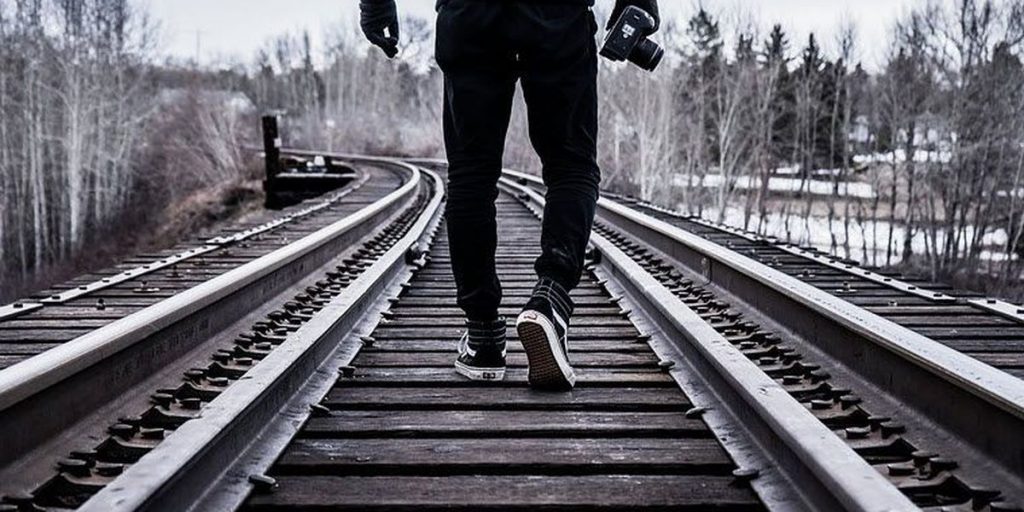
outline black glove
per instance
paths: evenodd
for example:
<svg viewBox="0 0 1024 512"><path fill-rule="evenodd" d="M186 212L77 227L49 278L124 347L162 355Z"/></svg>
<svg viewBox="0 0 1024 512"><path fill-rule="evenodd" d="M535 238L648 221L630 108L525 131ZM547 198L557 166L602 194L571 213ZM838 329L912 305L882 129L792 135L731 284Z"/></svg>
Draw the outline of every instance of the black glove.
<svg viewBox="0 0 1024 512"><path fill-rule="evenodd" d="M614 24L619 18L627 7L632 5L640 8L652 16L655 22L655 27L647 36L657 31L660 26L660 18L657 0L616 0L615 6L606 26L606 30L610 30Z"/></svg>
<svg viewBox="0 0 1024 512"><path fill-rule="evenodd" d="M399 26L396 4L395 0L360 0L360 24L365 37L373 44L382 49L389 59L398 54ZM386 28L388 33L384 34Z"/></svg>

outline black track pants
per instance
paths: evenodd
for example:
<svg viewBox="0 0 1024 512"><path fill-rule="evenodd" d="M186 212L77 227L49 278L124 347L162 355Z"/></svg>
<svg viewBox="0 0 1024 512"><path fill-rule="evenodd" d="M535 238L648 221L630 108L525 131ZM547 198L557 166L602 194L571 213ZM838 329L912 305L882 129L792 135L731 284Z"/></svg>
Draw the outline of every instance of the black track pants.
<svg viewBox="0 0 1024 512"><path fill-rule="evenodd" d="M449 163L447 217L452 263L458 290L458 303L470 319L483 320L495 317L501 300L501 287L495 271L496 230L495 203L504 147L517 80L521 82L528 113L530 139L543 164L543 177L547 188L540 256L534 266L539 276L552 278L570 290L578 284L595 212L600 176L596 160L597 114L597 52L594 37L597 27L592 11L587 6L506 1L448 0L438 13L436 57L445 78L444 133Z"/></svg>

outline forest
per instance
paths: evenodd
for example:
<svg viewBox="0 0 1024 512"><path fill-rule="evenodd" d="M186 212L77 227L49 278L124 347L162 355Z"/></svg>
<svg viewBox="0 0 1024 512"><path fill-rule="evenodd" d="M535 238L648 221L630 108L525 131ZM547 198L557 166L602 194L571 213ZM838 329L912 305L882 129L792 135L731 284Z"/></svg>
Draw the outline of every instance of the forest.
<svg viewBox="0 0 1024 512"><path fill-rule="evenodd" d="M881 62L865 63L856 25L844 24L832 33L793 39L783 26L745 14L694 7L689 19L668 21L654 38L666 47L666 62L652 75L629 66L603 62L600 76L601 160L605 188L679 210L886 268L899 268L996 295L1019 299L1024 227L1024 0L923 0L893 23ZM443 157L440 116L442 79L432 59L433 25L426 19L404 18L402 54L389 61L361 41L357 26L339 21L316 48L308 34L280 34L248 62L214 68L160 61L148 15L126 0L0 0L0 298L5 300L139 251L162 247L193 231L259 206L258 116L267 112L281 115L286 145L339 151ZM506 166L539 171L525 132L525 109L516 108L506 150Z"/></svg>

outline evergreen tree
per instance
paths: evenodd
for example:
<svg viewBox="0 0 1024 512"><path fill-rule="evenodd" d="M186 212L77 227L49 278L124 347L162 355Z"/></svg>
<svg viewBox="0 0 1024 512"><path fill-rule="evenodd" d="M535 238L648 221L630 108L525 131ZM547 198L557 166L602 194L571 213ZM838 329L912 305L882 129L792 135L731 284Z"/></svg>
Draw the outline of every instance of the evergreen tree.
<svg viewBox="0 0 1024 512"><path fill-rule="evenodd" d="M790 59L789 52L789 41L781 25L777 24L772 27L768 40L764 44L764 61L767 72L775 75L775 82L771 100L772 123L771 146L770 150L776 165L792 157L795 128L794 106L795 102L792 77L789 68Z"/></svg>
<svg viewBox="0 0 1024 512"><path fill-rule="evenodd" d="M723 42L721 36L719 23L709 12L702 8L688 21L686 34L691 44L691 49L686 58L690 71L688 85L684 90L681 98L683 105L690 105L692 119L698 120L698 128L701 132L698 139L699 147L695 149L702 166L717 159L718 153L714 125L714 116L718 109L716 89L720 84L722 69L722 54Z"/></svg>
<svg viewBox="0 0 1024 512"><path fill-rule="evenodd" d="M816 151L819 134L821 110L822 71L825 61L813 32L809 37L807 44L801 52L800 62L795 74L794 83L795 113L793 153L793 162L799 164L802 173L810 173L817 165Z"/></svg>

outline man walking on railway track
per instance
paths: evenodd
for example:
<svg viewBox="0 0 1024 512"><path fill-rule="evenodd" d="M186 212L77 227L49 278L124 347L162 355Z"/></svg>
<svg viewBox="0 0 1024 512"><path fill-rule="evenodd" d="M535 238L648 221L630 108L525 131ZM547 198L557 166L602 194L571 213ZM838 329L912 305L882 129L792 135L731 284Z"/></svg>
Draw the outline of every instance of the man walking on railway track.
<svg viewBox="0 0 1024 512"><path fill-rule="evenodd" d="M446 214L452 264L457 287L457 302L467 315L467 329L459 345L459 355L455 365L459 373L473 380L500 380L505 374L506 319L498 315L502 291L495 267L497 236L495 203L505 141L517 81L521 83L529 118L529 137L543 164L543 178L547 188L540 253L534 267L539 279L515 325L529 360L529 384L540 389L572 389L576 377L568 359L567 330L574 305L569 293L580 281L598 196L600 173L596 160L597 122L597 26L592 10L594 0L438 0L436 59L444 75L444 137L449 164ZM361 0L361 24L366 37L391 57L398 53L399 25L395 0ZM611 21L632 4L657 17L657 0L617 0Z"/></svg>

